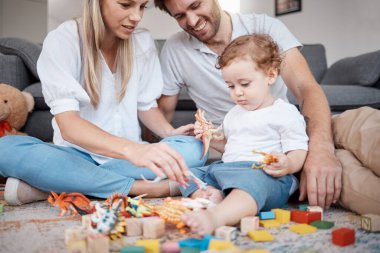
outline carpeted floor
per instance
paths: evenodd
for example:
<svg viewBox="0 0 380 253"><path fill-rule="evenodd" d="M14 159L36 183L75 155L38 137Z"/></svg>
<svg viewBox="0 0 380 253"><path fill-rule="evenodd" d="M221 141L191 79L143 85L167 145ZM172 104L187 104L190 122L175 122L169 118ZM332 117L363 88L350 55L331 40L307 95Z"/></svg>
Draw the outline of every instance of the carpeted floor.
<svg viewBox="0 0 380 253"><path fill-rule="evenodd" d="M336 226L329 230L320 230L316 233L307 235L298 235L287 229L291 224L284 225L280 228L272 229L267 230L276 238L272 242L258 243L254 242L247 237L239 236L236 244L242 249L266 249L272 252L315 252L380 252L380 233L368 233L360 229L360 217L350 212L344 210L338 207L334 207L324 212L325 220L334 221ZM64 232L66 228L80 225L80 216L74 217L58 217L60 210L49 205L46 201L16 207L4 206L4 212L0 216L0 252L8 253L19 252L36 252L40 253L51 252L65 252L64 239ZM331 231L338 227L346 227L355 228L356 232L356 241L355 245L343 247L334 246L331 242ZM173 227L167 227L167 235L161 240L165 241L169 240L174 241L179 240L185 237L194 237L194 234L182 235ZM120 241L113 243L113 250L117 251L122 245L134 243L139 237L126 237ZM156 202L161 200L152 200Z"/></svg>

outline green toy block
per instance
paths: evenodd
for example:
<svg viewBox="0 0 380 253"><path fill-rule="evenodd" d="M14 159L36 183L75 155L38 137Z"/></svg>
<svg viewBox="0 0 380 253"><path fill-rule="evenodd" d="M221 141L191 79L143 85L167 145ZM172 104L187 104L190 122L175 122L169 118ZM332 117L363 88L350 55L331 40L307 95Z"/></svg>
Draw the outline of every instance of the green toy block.
<svg viewBox="0 0 380 253"><path fill-rule="evenodd" d="M329 229L333 227L334 227L334 222L324 221L320 220L316 220L318 221L315 221L311 223L310 224L310 225L315 227L319 229Z"/></svg>
<svg viewBox="0 0 380 253"><path fill-rule="evenodd" d="M4 204L1 204L0 202L0 214L4 213L3 212L3 210Z"/></svg>
<svg viewBox="0 0 380 253"><path fill-rule="evenodd" d="M120 252L123 253L145 253L145 248L141 246L130 246L128 247L123 247Z"/></svg>
<svg viewBox="0 0 380 253"><path fill-rule="evenodd" d="M184 247L182 248L181 246L180 253L198 253L200 252L199 248Z"/></svg>
<svg viewBox="0 0 380 253"><path fill-rule="evenodd" d="M308 205L306 204L301 204L297 207L300 207L298 209L302 211L306 211L308 207Z"/></svg>

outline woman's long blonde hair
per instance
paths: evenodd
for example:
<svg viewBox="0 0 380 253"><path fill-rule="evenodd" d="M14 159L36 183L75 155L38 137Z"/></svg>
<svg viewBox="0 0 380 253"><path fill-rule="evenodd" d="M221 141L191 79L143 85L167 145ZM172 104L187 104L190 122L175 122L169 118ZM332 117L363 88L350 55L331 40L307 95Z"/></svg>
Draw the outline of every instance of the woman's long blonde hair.
<svg viewBox="0 0 380 253"><path fill-rule="evenodd" d="M100 52L105 34L105 25L101 13L100 0L86 0L84 3L84 7L81 25L82 45L84 69L84 75L85 89L90 97L93 106L97 108L101 94L102 72L100 58ZM121 83L117 96L119 102L124 98L128 82L131 76L133 63L133 53L132 38L125 40L119 39L118 49L116 57L117 70L117 74Z"/></svg>

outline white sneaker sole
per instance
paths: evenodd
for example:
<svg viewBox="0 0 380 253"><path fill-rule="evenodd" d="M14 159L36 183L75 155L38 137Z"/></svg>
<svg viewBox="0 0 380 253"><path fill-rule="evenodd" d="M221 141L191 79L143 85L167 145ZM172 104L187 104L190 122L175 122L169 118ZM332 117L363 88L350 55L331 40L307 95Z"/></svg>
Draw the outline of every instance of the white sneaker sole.
<svg viewBox="0 0 380 253"><path fill-rule="evenodd" d="M8 178L5 185L4 194L4 198L8 205L22 205L17 196L17 192L20 181L19 179L13 178Z"/></svg>

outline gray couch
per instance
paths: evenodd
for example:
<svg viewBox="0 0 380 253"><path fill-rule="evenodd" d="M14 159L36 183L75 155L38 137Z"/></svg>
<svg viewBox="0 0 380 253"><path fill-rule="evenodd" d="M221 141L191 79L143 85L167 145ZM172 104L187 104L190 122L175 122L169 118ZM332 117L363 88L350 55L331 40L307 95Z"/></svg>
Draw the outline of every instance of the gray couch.
<svg viewBox="0 0 380 253"><path fill-rule="evenodd" d="M304 45L302 52L309 64L316 79L321 85L325 92L329 101L332 111L337 112L349 109L357 108L363 106L370 106L376 108L380 108L380 50L375 52L365 54L355 57L346 58L334 63L329 69L327 66L324 45L316 44L314 45ZM43 98L40 84L36 69L36 63L41 50L41 46L16 38L0 38L0 83L6 83L32 94L36 102L34 110L29 116L28 120L25 126L22 130L30 135L41 139L45 141L52 141L52 131L51 122L52 116ZM193 102L188 96L185 91L181 91L180 98L174 117L173 126L179 126L194 121L194 115L196 108ZM157 40L156 44L159 51L162 47L164 40ZM292 103L297 104L293 96L289 93L289 98Z"/></svg>

